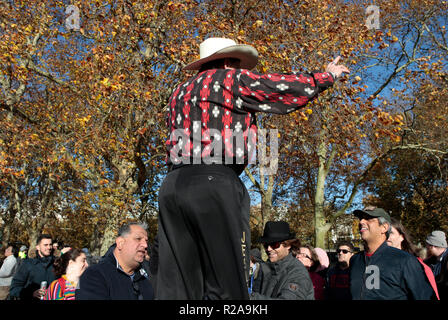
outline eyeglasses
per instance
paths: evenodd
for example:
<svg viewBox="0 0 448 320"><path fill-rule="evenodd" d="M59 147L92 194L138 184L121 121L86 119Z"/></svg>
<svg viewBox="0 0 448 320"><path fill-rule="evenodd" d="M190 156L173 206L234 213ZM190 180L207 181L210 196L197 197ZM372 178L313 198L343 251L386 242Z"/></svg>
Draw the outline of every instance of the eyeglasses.
<svg viewBox="0 0 448 320"><path fill-rule="evenodd" d="M339 255L342 251L342 253L346 254L350 252L351 252L351 251L344 249L337 249L336 251Z"/></svg>
<svg viewBox="0 0 448 320"><path fill-rule="evenodd" d="M309 256L305 253L298 253L297 256L310 259L311 261L311 257Z"/></svg>
<svg viewBox="0 0 448 320"><path fill-rule="evenodd" d="M140 291L138 282L136 281L132 281L133 291L135 295L136 295L138 300L143 300L143 297Z"/></svg>
<svg viewBox="0 0 448 320"><path fill-rule="evenodd" d="M274 250L278 249L282 243L283 242L275 242L271 243L264 243L263 245L266 250L269 246Z"/></svg>

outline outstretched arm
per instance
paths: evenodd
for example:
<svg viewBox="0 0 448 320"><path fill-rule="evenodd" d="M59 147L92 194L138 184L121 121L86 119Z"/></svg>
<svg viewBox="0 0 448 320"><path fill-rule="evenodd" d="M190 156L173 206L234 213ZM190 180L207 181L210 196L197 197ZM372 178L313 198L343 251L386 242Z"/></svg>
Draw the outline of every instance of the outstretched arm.
<svg viewBox="0 0 448 320"><path fill-rule="evenodd" d="M341 77L343 73L350 73L350 71L346 66L342 65L338 65L338 63L341 57L339 55L338 57L333 60L333 61L329 63L326 69L326 72L330 72L331 74L337 78L339 78Z"/></svg>
<svg viewBox="0 0 448 320"><path fill-rule="evenodd" d="M241 99L240 105L242 105L246 108L255 111L281 114L285 114L296 110L303 107L316 98L322 92L333 85L335 80L343 75L343 73L350 73L349 69L343 65L338 65L341 56L339 56L328 65L325 72L281 74L262 74L246 70L242 70L238 88Z"/></svg>

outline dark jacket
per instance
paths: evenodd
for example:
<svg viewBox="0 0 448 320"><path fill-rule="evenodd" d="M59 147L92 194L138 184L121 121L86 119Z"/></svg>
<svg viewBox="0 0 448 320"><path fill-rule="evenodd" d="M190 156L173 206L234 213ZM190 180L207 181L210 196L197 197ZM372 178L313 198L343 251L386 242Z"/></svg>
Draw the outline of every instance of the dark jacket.
<svg viewBox="0 0 448 320"><path fill-rule="evenodd" d="M79 286L75 293L75 300L150 300L154 299L154 292L147 273L141 265L134 273L133 278L124 272L118 264L113 252L114 245L108 251L98 264L88 267L80 277Z"/></svg>
<svg viewBox="0 0 448 320"><path fill-rule="evenodd" d="M33 299L33 292L39 289L42 281L47 281L47 286L56 279L53 268L54 256L42 257L39 256L35 258L23 260L19 268L13 277L10 289L10 298L19 298L22 300L29 300Z"/></svg>
<svg viewBox="0 0 448 320"><path fill-rule="evenodd" d="M422 266L414 256L404 251L388 246L385 241L374 253L371 257L366 256L364 250L353 256L350 261L350 289L353 300L431 300L434 296L434 292L427 279Z"/></svg>
<svg viewBox="0 0 448 320"><path fill-rule="evenodd" d="M312 282L308 272L304 265L290 254L281 260L275 263L269 262L265 263L269 268L263 268L263 278L260 292L252 292L250 296L250 300L271 300L275 299L298 300L314 300L314 291Z"/></svg>
<svg viewBox="0 0 448 320"><path fill-rule="evenodd" d="M327 273L326 278L325 294L326 300L351 300L350 287L350 272L349 268L341 269L337 263L336 265L330 268Z"/></svg>
<svg viewBox="0 0 448 320"><path fill-rule="evenodd" d="M446 249L442 255L438 258L436 257L432 257L426 260L425 259L425 263L432 269L435 276L435 279L440 298L442 300L448 299L448 249Z"/></svg>

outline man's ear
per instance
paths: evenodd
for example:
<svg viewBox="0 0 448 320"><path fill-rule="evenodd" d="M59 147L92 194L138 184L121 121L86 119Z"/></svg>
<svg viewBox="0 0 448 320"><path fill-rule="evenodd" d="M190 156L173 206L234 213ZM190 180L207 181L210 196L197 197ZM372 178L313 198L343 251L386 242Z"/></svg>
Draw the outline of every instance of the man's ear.
<svg viewBox="0 0 448 320"><path fill-rule="evenodd" d="M118 249L122 249L124 244L125 240L124 238L120 236L120 238L119 236L116 240L116 245Z"/></svg>
<svg viewBox="0 0 448 320"><path fill-rule="evenodd" d="M384 233L387 237L387 231L389 230L390 226L391 225L387 222L384 223L380 226L384 228Z"/></svg>

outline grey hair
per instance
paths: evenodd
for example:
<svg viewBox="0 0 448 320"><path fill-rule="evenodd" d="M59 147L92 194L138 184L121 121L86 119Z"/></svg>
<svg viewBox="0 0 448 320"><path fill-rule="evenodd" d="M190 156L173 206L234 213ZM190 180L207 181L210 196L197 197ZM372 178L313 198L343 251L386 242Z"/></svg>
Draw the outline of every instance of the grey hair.
<svg viewBox="0 0 448 320"><path fill-rule="evenodd" d="M148 227L146 223L142 222L128 222L130 223L126 223L121 226L118 231L118 237L123 237L127 236L130 232L131 230L131 226L134 225L138 226L142 228L146 231L148 230Z"/></svg>
<svg viewBox="0 0 448 320"><path fill-rule="evenodd" d="M388 239L390 234L392 231L392 224L383 217L378 217L379 224L382 225L387 224L388 226L388 228L386 232L386 239Z"/></svg>

